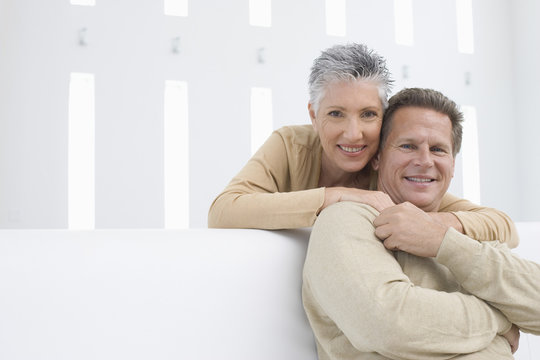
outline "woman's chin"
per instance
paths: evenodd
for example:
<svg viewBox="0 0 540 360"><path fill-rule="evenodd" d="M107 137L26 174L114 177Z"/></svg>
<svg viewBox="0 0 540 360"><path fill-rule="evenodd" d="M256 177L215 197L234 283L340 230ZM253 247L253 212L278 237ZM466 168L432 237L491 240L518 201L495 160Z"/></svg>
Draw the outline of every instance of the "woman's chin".
<svg viewBox="0 0 540 360"><path fill-rule="evenodd" d="M340 168L345 172L350 173L356 173L361 171L365 169L366 165L365 163L361 163L363 164L359 164L349 165L351 164L341 166Z"/></svg>

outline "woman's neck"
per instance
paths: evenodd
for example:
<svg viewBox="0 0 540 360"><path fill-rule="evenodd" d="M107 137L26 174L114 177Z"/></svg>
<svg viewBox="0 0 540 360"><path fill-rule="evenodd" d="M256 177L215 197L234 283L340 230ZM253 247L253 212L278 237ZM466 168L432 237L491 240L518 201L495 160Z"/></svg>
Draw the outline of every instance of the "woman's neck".
<svg viewBox="0 0 540 360"><path fill-rule="evenodd" d="M321 187L347 187L365 189L369 189L370 183L370 165L368 164L361 171L354 173L348 173L334 167L325 166L324 161L321 165L321 171L318 185Z"/></svg>

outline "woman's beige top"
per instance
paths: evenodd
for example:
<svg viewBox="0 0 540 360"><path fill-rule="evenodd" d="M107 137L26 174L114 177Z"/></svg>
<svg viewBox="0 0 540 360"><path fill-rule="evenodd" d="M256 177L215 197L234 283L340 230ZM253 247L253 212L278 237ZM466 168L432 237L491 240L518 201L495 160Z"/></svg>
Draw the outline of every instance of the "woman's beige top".
<svg viewBox="0 0 540 360"><path fill-rule="evenodd" d="M275 131L215 200L211 206L208 217L208 226L212 228L239 228L282 229L308 227L312 226L324 201L325 189L318 186L321 164L322 147L318 136L310 125L284 127ZM517 230L509 217L503 213L494 209L479 206L446 193L442 201L440 211L453 212L463 225L465 234L477 240L499 240L517 244L518 240Z"/></svg>

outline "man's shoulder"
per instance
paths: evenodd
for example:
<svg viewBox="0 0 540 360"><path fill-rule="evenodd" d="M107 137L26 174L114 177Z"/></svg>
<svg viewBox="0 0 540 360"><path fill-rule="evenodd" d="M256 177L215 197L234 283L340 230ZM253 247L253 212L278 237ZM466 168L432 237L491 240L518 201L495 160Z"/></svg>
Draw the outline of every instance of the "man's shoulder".
<svg viewBox="0 0 540 360"><path fill-rule="evenodd" d="M318 220L322 218L330 218L329 221L351 221L348 219L356 219L356 221L360 221L364 219L372 223L379 214L377 210L369 205L357 202L349 201L342 201L333 204L323 209L319 215Z"/></svg>

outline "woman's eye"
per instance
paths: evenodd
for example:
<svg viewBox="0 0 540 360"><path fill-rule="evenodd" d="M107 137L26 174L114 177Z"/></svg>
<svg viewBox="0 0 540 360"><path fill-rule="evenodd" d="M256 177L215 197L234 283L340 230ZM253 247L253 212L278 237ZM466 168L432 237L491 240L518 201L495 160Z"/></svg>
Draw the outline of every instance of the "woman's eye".
<svg viewBox="0 0 540 360"><path fill-rule="evenodd" d="M362 117L367 118L376 117L377 115L377 113L373 111L367 111L363 113L362 112Z"/></svg>
<svg viewBox="0 0 540 360"><path fill-rule="evenodd" d="M335 110L334 111L330 111L328 115L332 117L341 117L342 115L343 114L339 111Z"/></svg>

